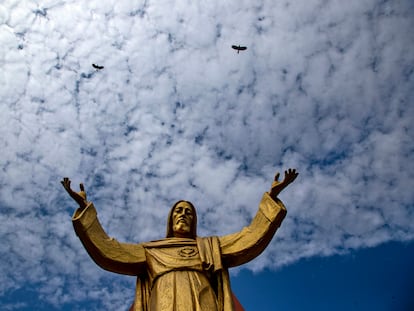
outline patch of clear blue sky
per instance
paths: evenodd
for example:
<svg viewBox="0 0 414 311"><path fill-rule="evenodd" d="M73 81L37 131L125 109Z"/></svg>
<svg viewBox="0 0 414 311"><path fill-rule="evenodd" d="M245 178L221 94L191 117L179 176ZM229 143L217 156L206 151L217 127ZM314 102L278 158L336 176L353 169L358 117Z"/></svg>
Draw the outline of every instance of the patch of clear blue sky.
<svg viewBox="0 0 414 311"><path fill-rule="evenodd" d="M246 270L241 271L238 276L232 278L232 287L246 311L253 311L257 310L266 311L294 311L298 310L339 311L345 310L410 311L414 310L414 242L408 243L391 242L378 247L353 251L346 255L307 259L274 272L266 271L254 274Z"/></svg>

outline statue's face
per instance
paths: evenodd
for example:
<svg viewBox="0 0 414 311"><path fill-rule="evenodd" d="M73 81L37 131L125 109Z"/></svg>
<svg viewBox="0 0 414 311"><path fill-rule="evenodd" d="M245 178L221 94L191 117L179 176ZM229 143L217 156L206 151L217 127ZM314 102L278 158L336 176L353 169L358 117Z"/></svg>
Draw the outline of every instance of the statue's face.
<svg viewBox="0 0 414 311"><path fill-rule="evenodd" d="M172 214L173 227L173 232L175 237L191 237L191 232L192 224L194 217L194 213L192 207L186 202L179 202L175 207Z"/></svg>

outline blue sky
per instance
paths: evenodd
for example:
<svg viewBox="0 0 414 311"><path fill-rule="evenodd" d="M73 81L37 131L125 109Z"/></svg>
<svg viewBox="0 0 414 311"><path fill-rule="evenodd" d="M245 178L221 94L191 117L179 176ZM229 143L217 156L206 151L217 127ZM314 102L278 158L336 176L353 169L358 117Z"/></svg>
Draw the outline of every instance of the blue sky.
<svg viewBox="0 0 414 311"><path fill-rule="evenodd" d="M414 268L412 264L414 257L414 246L412 242L407 244L403 243L391 242L380 246L351 252L346 255L338 255L321 258L315 257L303 260L282 269L275 271L265 270L257 274L245 270L233 278L233 289L237 294L246 310L304 310L308 309L322 311L335 309L339 311L346 310L412 310L414 306L414 299L412 294L414 287Z"/></svg>
<svg viewBox="0 0 414 311"><path fill-rule="evenodd" d="M235 291L240 290L247 311L254 310L242 289L246 283L260 294L267 291L275 279L273 301L287 297L280 303L300 311L309 292L314 293L312 304L324 310L324 292L344 293L336 299L329 295L330 307L337 309L350 303L349 297L356 297L366 311L376 293L411 290L402 277L390 283L390 275L383 272L386 265L397 275L411 274L407 259L413 253L414 227L414 152L413 147L414 87L414 4L411 0L391 1L370 0L341 2L332 0L286 1L153 1L5 0L0 5L0 222L0 309L9 310L51 310L122 310L128 307L133 296L134 278L115 275L99 269L88 256L74 233L70 219L75 207L59 183L63 176L71 177L74 185L84 182L89 199L97 206L100 220L109 235L126 242L141 242L164 237L167 210L179 199L192 200L198 211L199 235L223 235L240 230L254 215L263 192L268 190L275 172L294 167L300 172L299 178L279 196L288 208L288 215L271 243L263 254L233 274ZM320 292L299 283L304 273L320 281ZM377 296L384 301L384 310L395 310L386 294ZM406 296L396 296L401 310L411 303ZM234 44L246 45L248 49L238 54L230 47ZM94 70L92 63L105 66L101 71Z"/></svg>

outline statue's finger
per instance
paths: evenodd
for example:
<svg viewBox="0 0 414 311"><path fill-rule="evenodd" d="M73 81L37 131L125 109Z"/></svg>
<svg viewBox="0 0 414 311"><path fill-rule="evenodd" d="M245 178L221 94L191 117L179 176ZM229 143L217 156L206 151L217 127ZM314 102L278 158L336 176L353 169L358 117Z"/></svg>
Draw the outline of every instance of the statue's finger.
<svg viewBox="0 0 414 311"><path fill-rule="evenodd" d="M62 185L69 193L71 189L70 187L70 183L71 183L69 178L66 177L65 176L61 182Z"/></svg>
<svg viewBox="0 0 414 311"><path fill-rule="evenodd" d="M80 183L80 190L83 191L84 191L84 187L83 183Z"/></svg>
<svg viewBox="0 0 414 311"><path fill-rule="evenodd" d="M290 178L292 183L297 177L298 175L299 174L295 171L297 170L293 170L291 173Z"/></svg>
<svg viewBox="0 0 414 311"><path fill-rule="evenodd" d="M275 181L277 182L279 178L280 174L279 172L277 173L276 174L274 180Z"/></svg>

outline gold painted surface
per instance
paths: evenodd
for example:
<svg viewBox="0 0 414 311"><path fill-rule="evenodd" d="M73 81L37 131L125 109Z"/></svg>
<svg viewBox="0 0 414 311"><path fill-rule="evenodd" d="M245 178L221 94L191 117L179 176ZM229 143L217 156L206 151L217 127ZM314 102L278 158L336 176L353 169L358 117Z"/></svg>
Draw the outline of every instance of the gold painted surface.
<svg viewBox="0 0 414 311"><path fill-rule="evenodd" d="M188 305L191 305L191 310L200 311L218 311L216 294L211 285L211 281L212 275L203 269L203 265L198 250L196 241L192 239L185 239L169 238L174 241L157 242L158 245L145 244L145 248L147 257L147 269L150 289L152 293L149 299L150 310L160 310L183 311L190 310Z"/></svg>
<svg viewBox="0 0 414 311"><path fill-rule="evenodd" d="M297 177L296 171L289 169L285 174L285 179L279 183L277 174L269 192L264 194L255 217L250 224L238 232L220 237L210 237L202 238L196 236L196 224L197 218L195 208L190 202L180 201L175 204L169 214L167 226L167 238L161 240L139 244L121 243L107 235L99 222L94 204L86 201L86 195L82 183L80 193L73 192L70 187L70 181L67 177L61 182L68 193L79 205L72 218L75 231L92 259L102 268L117 273L137 276L135 302L131 310L138 311L233 311L233 303L228 272L228 268L243 264L258 256L267 246L286 215L286 208L276 196Z"/></svg>

